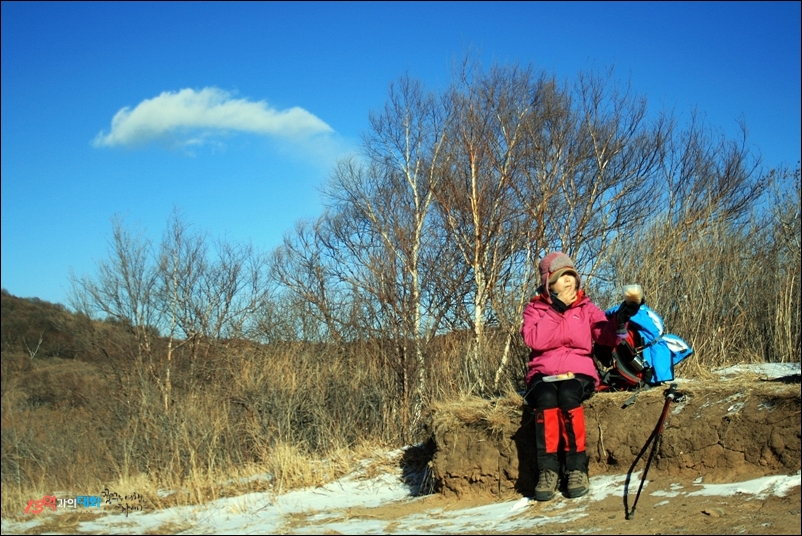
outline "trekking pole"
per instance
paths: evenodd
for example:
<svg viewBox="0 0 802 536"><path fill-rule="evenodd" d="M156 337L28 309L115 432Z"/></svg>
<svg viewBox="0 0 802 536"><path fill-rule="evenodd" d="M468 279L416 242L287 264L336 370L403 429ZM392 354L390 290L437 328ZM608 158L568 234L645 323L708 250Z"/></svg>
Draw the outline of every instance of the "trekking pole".
<svg viewBox="0 0 802 536"><path fill-rule="evenodd" d="M633 519L636 506L651 463L659 444L670 404L674 400L682 397L676 391L677 384L672 382L665 394L665 401L662 412L655 428L646 442L646 443L634 461L627 475L624 491L624 496L625 516L627 520ZM630 478L635 466L646 450L651 442L652 448L649 455L631 511L628 508L628 491Z"/></svg>

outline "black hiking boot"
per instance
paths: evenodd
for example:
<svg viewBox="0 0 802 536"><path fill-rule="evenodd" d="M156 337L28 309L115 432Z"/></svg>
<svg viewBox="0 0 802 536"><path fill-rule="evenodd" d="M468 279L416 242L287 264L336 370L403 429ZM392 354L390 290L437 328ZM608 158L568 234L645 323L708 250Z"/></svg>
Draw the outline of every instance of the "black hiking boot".
<svg viewBox="0 0 802 536"><path fill-rule="evenodd" d="M577 498L583 496L589 492L589 480L586 472L579 470L567 471L566 497L571 498Z"/></svg>
<svg viewBox="0 0 802 536"><path fill-rule="evenodd" d="M535 499L539 501L548 501L554 498L559 484L559 475L555 472L548 469L544 469L539 474L538 482L535 489Z"/></svg>

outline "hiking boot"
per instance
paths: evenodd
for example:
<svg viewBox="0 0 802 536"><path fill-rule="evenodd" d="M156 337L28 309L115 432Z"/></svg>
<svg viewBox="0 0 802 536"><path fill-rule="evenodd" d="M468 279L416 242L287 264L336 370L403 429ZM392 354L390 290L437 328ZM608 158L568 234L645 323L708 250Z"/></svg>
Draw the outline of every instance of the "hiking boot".
<svg viewBox="0 0 802 536"><path fill-rule="evenodd" d="M535 489L535 499L539 501L547 501L553 499L559 484L559 477L557 473L548 469L544 469L539 474L538 482Z"/></svg>
<svg viewBox="0 0 802 536"><path fill-rule="evenodd" d="M589 492L589 480L586 472L579 470L567 471L567 477L566 496L569 498L577 498L583 496Z"/></svg>

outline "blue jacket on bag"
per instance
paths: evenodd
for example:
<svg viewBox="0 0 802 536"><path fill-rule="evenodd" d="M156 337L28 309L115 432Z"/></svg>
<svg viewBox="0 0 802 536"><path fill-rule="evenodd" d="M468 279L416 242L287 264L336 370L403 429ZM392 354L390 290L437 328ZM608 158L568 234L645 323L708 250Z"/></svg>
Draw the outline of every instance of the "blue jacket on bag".
<svg viewBox="0 0 802 536"><path fill-rule="evenodd" d="M638 334L641 338L636 343L635 349L645 364L653 370L649 385L658 385L663 382L674 380L674 366L693 354L693 349L681 338L675 335L666 333L662 317L647 305L641 305L638 311L629 321L629 330ZM616 307L608 310L607 314L614 313L619 309Z"/></svg>

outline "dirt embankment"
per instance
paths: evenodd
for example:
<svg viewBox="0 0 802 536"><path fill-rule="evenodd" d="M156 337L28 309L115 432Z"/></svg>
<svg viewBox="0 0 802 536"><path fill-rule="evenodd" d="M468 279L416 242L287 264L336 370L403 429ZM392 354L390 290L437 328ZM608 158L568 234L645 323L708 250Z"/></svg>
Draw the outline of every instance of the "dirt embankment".
<svg viewBox="0 0 802 536"><path fill-rule="evenodd" d="M690 479L703 475L706 482L731 482L765 475L795 472L800 469L800 376L775 380L752 379L714 383L698 381L680 381L677 390L683 396L671 403L660 443L649 469L649 478L680 476ZM435 450L431 464L434 489L446 497L490 496L500 499L533 495L537 472L531 415L523 406L520 396L494 400L468 399L435 407L431 424L431 435ZM585 403L587 453L590 459L590 474L627 473L641 453L634 471L643 469L651 449L641 452L663 411L667 386L642 391L631 405L623 407L633 393L598 393Z"/></svg>

